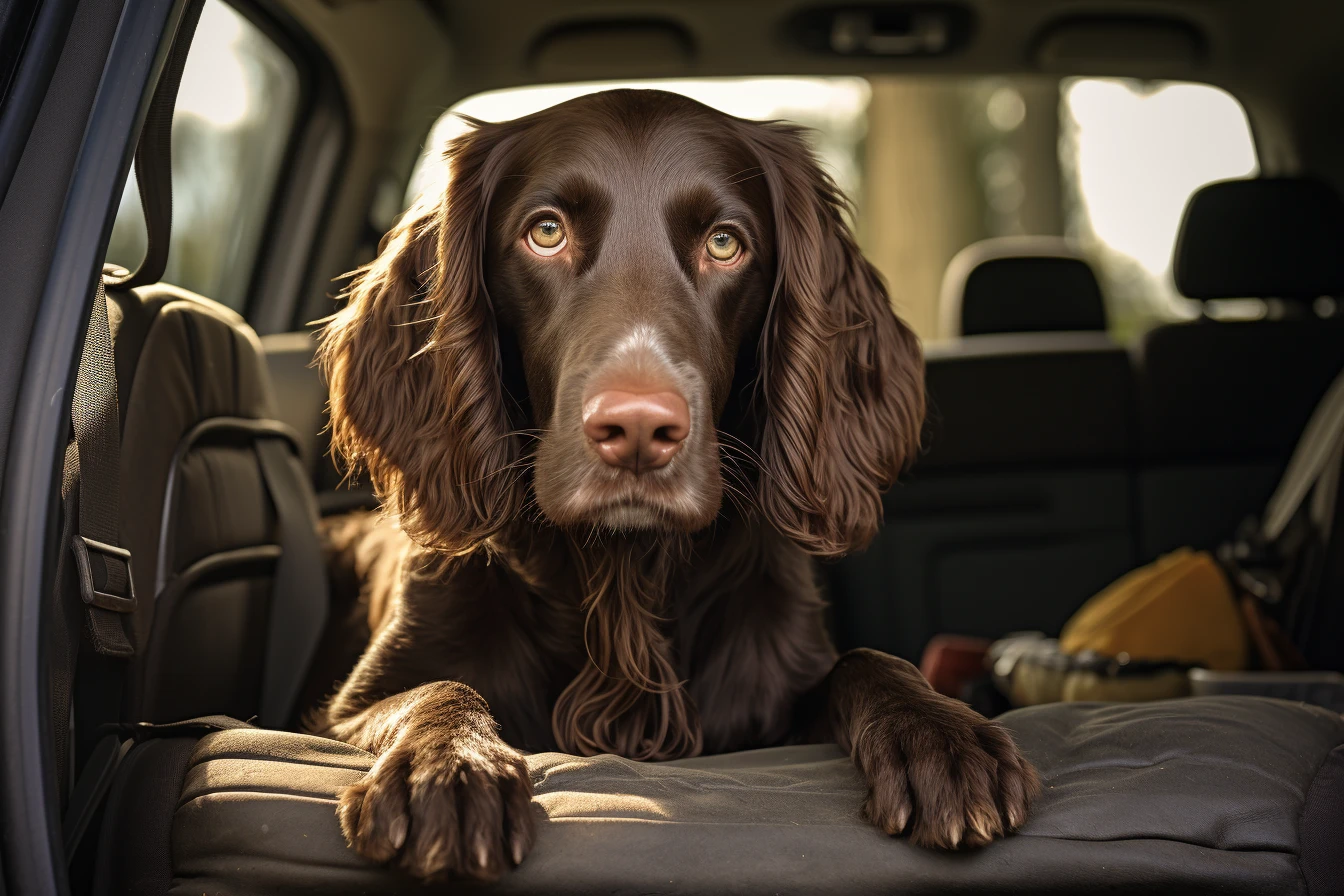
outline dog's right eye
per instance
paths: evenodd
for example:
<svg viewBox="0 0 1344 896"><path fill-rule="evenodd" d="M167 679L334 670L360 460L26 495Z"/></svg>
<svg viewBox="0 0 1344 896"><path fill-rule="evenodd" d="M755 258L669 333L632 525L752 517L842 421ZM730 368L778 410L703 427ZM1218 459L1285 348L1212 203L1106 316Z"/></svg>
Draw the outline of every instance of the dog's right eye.
<svg viewBox="0 0 1344 896"><path fill-rule="evenodd" d="M539 255L547 257L555 255L565 246L566 238L562 225L554 219L543 219L534 224L528 232L527 239L530 248Z"/></svg>
<svg viewBox="0 0 1344 896"><path fill-rule="evenodd" d="M706 247L709 254L716 262L725 264L734 261L741 251L740 241L730 233L721 231L715 233L707 240Z"/></svg>

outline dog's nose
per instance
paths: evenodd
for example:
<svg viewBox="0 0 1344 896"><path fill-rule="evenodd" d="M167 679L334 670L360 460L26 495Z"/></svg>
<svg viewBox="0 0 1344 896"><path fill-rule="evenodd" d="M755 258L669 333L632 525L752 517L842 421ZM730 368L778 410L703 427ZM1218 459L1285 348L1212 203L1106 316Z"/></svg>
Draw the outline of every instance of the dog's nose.
<svg viewBox="0 0 1344 896"><path fill-rule="evenodd" d="M690 431L690 415L686 400L675 391L637 392L609 389L593 395L584 405L583 429L606 464L627 468L637 473L665 466L679 450Z"/></svg>

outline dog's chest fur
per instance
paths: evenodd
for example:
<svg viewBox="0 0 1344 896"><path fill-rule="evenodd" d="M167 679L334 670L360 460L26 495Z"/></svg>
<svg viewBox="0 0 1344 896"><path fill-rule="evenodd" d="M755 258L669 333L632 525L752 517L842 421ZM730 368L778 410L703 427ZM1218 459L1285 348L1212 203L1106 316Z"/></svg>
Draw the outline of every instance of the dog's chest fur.
<svg viewBox="0 0 1344 896"><path fill-rule="evenodd" d="M826 674L836 657L825 630L812 564L805 554L778 536L737 520L683 544L609 538L589 545L554 531L529 527L467 557L407 564L394 627L402 633L385 659L405 668L405 687L447 677L469 684L489 702L506 741L528 751L614 752L645 760L778 744L797 732L794 701Z"/></svg>

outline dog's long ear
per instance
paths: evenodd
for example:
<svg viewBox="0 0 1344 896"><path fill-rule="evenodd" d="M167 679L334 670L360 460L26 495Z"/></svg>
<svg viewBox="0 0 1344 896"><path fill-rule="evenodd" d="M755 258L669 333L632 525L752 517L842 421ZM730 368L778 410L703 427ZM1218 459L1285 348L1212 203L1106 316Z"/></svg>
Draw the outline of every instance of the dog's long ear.
<svg viewBox="0 0 1344 896"><path fill-rule="evenodd" d="M894 313L879 274L860 252L845 218L846 198L813 156L799 129L779 124L755 124L748 127L770 194L775 227L776 279L760 347L761 384L766 410L760 450L764 468L759 484L761 508L778 529L813 554L832 557L867 546L882 520L881 497L918 450L925 408L922 351L917 337Z"/></svg>
<svg viewBox="0 0 1344 896"><path fill-rule="evenodd" d="M450 178L445 193L419 202L383 240L378 258L358 271L348 291L348 304L324 324L318 357L330 387L332 449L354 468L367 468L377 493L408 535L427 548L454 553L470 550L517 516L523 497L512 465L519 453L518 439L511 433L501 382L497 328L482 274L489 202L506 157L508 139L497 127L479 125L449 145Z"/></svg>

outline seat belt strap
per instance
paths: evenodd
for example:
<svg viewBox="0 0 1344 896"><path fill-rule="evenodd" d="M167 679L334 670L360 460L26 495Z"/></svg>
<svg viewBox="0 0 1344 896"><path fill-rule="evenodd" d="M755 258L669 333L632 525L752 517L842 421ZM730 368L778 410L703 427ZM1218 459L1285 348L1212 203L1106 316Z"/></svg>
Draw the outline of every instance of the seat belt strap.
<svg viewBox="0 0 1344 896"><path fill-rule="evenodd" d="M119 546L120 494L120 439L119 410L115 367L104 286L98 282L71 405L76 449L69 457L75 467L65 474L78 483L77 527L70 539L80 597L85 606L88 629L95 651L106 656L128 658L135 653L124 619L135 610L137 603L131 572L129 552Z"/></svg>
<svg viewBox="0 0 1344 896"><path fill-rule="evenodd" d="M108 320L105 284L126 288L160 279L166 264L168 240L171 229L171 122L186 58L204 0L192 0L185 9L151 102L136 151L136 167L149 241L146 258L136 272L122 277L104 273L97 283L91 318L78 370L72 404L76 466L65 475L79 484L78 529L68 543L74 553L80 596L86 606L88 628L95 651L108 657L129 658L136 651L124 620L137 606L129 552L119 546L120 494L120 424L114 352Z"/></svg>
<svg viewBox="0 0 1344 896"><path fill-rule="evenodd" d="M1306 500L1312 489L1324 476L1330 476L1332 460L1337 465L1344 439L1344 372L1340 372L1312 414L1296 446L1283 476L1266 506L1260 527L1264 543L1272 543L1281 535ZM1313 520L1322 512L1328 512L1333 506L1313 506Z"/></svg>
<svg viewBox="0 0 1344 896"><path fill-rule="evenodd" d="M317 508L310 492L303 487L304 473L289 443L281 437L262 437L256 441L255 448L266 486L276 513L280 554L274 571L262 682L260 721L265 727L282 728L287 727L308 668L318 647L328 614L328 593L325 563L317 533Z"/></svg>
<svg viewBox="0 0 1344 896"><path fill-rule="evenodd" d="M175 104L191 42L203 8L203 0L189 0L186 7L148 109L135 154L135 171L146 227L147 244L145 257L135 272L106 278L108 285L123 289L159 282L165 273L169 252L172 218L171 135Z"/></svg>
<svg viewBox="0 0 1344 896"><path fill-rule="evenodd" d="M124 661L134 655L134 644L126 622L137 606L128 551L118 546L120 511L120 436L118 396L105 290L99 278L72 397L73 442L67 451L63 479L64 516L63 539L74 555L58 566L55 595L61 606L64 661L53 679L52 697L58 760L63 773L78 766L79 742L73 742L69 725L72 700L79 718L96 719L119 718L125 662L121 662L97 684L96 705L89 706L87 665L97 658L86 654L81 664L80 607L91 647L103 657ZM92 748L72 789L63 819L63 835L68 857L72 857L111 784L112 777L124 749L120 737L105 737ZM87 667L82 680L74 675L81 666ZM71 573L77 588L67 586ZM72 692L81 685L78 701Z"/></svg>
<svg viewBox="0 0 1344 896"><path fill-rule="evenodd" d="M134 744L133 740L124 740L115 734L109 734L100 739L90 756L71 796L63 821L62 829L63 839L68 856L74 855L84 835L111 787L117 767Z"/></svg>
<svg viewBox="0 0 1344 896"><path fill-rule="evenodd" d="M257 726L248 721L240 720L230 716L215 714L166 723L150 723L146 722L124 723L115 726L116 730L138 742L144 739L185 736L194 734L200 736L214 732L230 730L256 730Z"/></svg>

